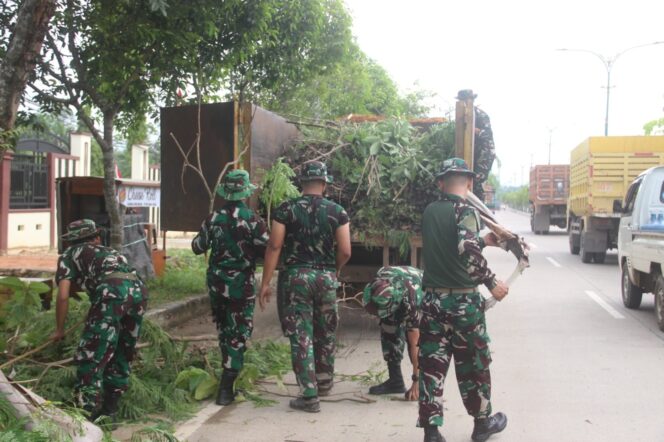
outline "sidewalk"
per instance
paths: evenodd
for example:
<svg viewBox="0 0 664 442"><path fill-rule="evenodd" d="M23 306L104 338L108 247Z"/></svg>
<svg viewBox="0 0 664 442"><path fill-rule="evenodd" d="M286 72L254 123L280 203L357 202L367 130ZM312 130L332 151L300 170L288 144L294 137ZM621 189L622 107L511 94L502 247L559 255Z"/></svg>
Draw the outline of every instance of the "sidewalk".
<svg viewBox="0 0 664 442"><path fill-rule="evenodd" d="M57 268L58 253L54 250L40 249L28 249L22 249L10 250L8 255L0 256L0 275L25 276L30 276L39 273L55 273ZM191 238L184 237L172 238L167 238L167 249L189 249L191 246ZM162 246L162 238L158 238L158 245L160 250Z"/></svg>
<svg viewBox="0 0 664 442"><path fill-rule="evenodd" d="M19 254L0 256L0 275L5 274L20 276L37 273L55 273L57 265L58 254L54 253L43 252L41 253L33 253L27 252Z"/></svg>

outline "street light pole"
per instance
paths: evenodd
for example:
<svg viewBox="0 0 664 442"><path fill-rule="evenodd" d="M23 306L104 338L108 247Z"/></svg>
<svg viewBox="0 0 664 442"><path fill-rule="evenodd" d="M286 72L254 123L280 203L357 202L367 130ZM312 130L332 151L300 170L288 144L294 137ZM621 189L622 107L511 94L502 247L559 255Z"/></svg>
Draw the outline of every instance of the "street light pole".
<svg viewBox="0 0 664 442"><path fill-rule="evenodd" d="M609 115L611 80L611 72L615 63L619 57L627 52L637 48L662 44L664 41L657 41L650 43L634 46L623 50L612 57L605 56L594 51L583 49L577 49L561 48L556 50L561 51L569 51L590 53L600 59L605 68L607 73L606 92L605 126L604 135L608 136Z"/></svg>
<svg viewBox="0 0 664 442"><path fill-rule="evenodd" d="M606 64L607 72L606 100L605 121L604 136L608 136L609 112L610 95L611 85L611 73L612 63L610 61Z"/></svg>
<svg viewBox="0 0 664 442"><path fill-rule="evenodd" d="M556 127L550 128L551 127L548 128L549 134L548 153L548 163L550 166L551 162L551 158L552 138L552 134Z"/></svg>

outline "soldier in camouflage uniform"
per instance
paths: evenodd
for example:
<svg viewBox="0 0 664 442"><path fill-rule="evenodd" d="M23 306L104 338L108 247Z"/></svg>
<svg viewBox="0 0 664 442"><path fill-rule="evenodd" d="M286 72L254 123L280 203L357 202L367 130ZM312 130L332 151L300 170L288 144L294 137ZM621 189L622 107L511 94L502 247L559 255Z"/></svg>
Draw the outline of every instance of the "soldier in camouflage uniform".
<svg viewBox="0 0 664 442"><path fill-rule="evenodd" d="M383 356L388 366L389 378L383 383L370 388L369 393L374 395L404 393L407 400L417 400L419 394L418 382L419 378L418 359L418 347L420 314L419 310L422 297L421 283L422 279L422 271L416 268L407 266L388 266L380 269L373 281L366 286L363 295L364 308L367 312L380 318L381 344ZM401 369L401 364L406 339L408 343L408 352L413 368L411 388L406 392Z"/></svg>
<svg viewBox="0 0 664 442"><path fill-rule="evenodd" d="M495 147L492 130L488 114L475 106L474 154L473 163L473 167L475 175L473 182L473 192L480 200L484 202L484 192L482 185L488 178L494 161L496 156Z"/></svg>
<svg viewBox="0 0 664 442"><path fill-rule="evenodd" d="M117 412L120 398L127 389L131 363L135 355L136 344L140 335L143 314L146 310L148 295L147 289L136 272L128 263L124 256L112 249L101 245L100 232L92 220L84 219L69 223L68 232L62 238L70 244L60 257L55 278L59 288L56 307L56 330L52 338L59 341L64 335L64 326L67 313L69 296L75 287L87 291L91 304L83 333L74 357L77 368L77 379L75 389L76 403L90 413L90 419L95 420L100 414L113 418Z"/></svg>
<svg viewBox="0 0 664 442"><path fill-rule="evenodd" d="M263 310L271 295L269 285L283 245L285 247L284 258L285 269L280 271L277 303L283 331L291 343L292 364L301 392L300 397L290 401L290 408L310 412L320 412L319 395L328 395L333 385L334 371L334 358L338 317L336 299L337 280L338 272L350 257L349 219L344 209L337 204L323 197L326 185L331 179L323 162L313 161L303 164L300 179L303 190L302 196L286 202L277 209L273 217L270 239L266 253L264 270L260 295L260 303Z"/></svg>
<svg viewBox="0 0 664 442"><path fill-rule="evenodd" d="M443 393L443 385L452 357L454 358L458 386L467 412L476 419L472 437L473 441L485 441L492 434L502 431L508 422L504 413L491 414L491 391L489 339L486 328L484 312L484 299L477 289L477 284L485 284L497 300L502 300L509 290L488 268L486 259L482 255L482 250L486 245L497 246L497 237L490 232L483 238L479 236L480 225L478 213L466 203L465 198L472 185L474 174L460 158L444 160L442 172L437 176L438 185L443 194L440 200L427 206L423 215L423 256L425 269L423 278L424 296L421 307L422 317L420 324L420 392L418 425L425 428L425 442L445 441L437 428L443 424L443 408L438 399Z"/></svg>
<svg viewBox="0 0 664 442"><path fill-rule="evenodd" d="M251 195L256 187L250 183L248 172L241 170L236 170L228 173L216 191L226 202L223 207L211 213L203 222L199 234L192 240L192 249L195 254L202 254L211 249L207 274L207 282L213 318L217 326L223 369L216 400L217 405L227 405L234 401L234 382L243 366L246 344L252 334L255 303L255 280L254 276L257 258L268 240L266 223L248 207L243 200Z"/></svg>

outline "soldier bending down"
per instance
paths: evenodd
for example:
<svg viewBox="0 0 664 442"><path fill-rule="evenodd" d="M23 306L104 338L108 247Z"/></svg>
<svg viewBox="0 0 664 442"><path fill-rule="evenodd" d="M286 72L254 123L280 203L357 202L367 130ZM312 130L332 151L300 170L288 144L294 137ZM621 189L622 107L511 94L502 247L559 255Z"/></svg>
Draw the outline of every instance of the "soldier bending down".
<svg viewBox="0 0 664 442"><path fill-rule="evenodd" d="M113 249L101 245L100 231L92 220L84 219L70 223L67 232L62 238L71 244L60 257L55 279L59 289L56 306L56 330L52 336L55 341L63 338L69 298L72 287L80 287L87 292L91 304L81 339L74 357L77 368L75 392L77 405L89 412L91 422L101 415L115 419L121 396L127 390L131 363L134 357L136 344L140 335L142 319L147 307L148 291L136 272L128 263L125 257Z"/></svg>
<svg viewBox="0 0 664 442"><path fill-rule="evenodd" d="M383 357L388 366L389 378L383 383L370 388L369 393L375 395L405 393L406 400L413 401L418 399L419 393L418 382L419 378L418 369L418 349L420 313L422 271L416 268L407 266L389 266L379 269L373 281L366 286L363 296L364 307L367 312L380 318L381 342ZM412 386L406 391L401 369L405 341L408 345L408 352L412 365Z"/></svg>

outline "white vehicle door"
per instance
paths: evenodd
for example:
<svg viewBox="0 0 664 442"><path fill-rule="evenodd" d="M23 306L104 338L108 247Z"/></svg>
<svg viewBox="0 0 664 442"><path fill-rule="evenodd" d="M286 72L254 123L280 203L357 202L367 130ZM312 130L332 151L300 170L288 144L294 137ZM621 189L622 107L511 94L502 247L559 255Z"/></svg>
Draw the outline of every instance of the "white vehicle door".
<svg viewBox="0 0 664 442"><path fill-rule="evenodd" d="M622 260L623 257L627 257L627 261L630 269L632 268L632 252L633 228L632 224L634 205L639 188L642 181L642 177L638 177L629 187L625 197L625 201L623 207L623 213L620 220L618 238L619 259Z"/></svg>
<svg viewBox="0 0 664 442"><path fill-rule="evenodd" d="M652 263L661 263L664 255L664 197L662 193L664 189L664 168L659 167L650 170L643 174L644 177L637 194L632 215L632 237L630 254L632 259L631 268L650 273Z"/></svg>

